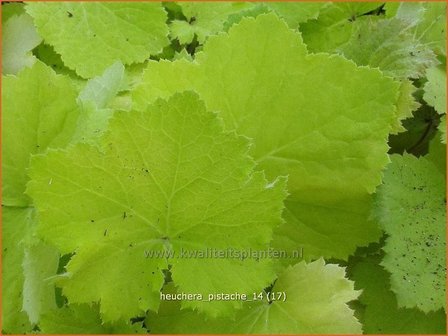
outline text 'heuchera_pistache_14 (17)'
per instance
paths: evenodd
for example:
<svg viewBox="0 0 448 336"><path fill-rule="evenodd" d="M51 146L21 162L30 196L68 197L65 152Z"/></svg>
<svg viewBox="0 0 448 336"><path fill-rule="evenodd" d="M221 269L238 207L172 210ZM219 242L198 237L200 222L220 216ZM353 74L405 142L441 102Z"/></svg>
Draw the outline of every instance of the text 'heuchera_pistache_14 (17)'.
<svg viewBox="0 0 448 336"><path fill-rule="evenodd" d="M27 1L1 3L2 37L1 125L2 131L2 245L1 334L321 334L446 334L446 5L445 1L417 2L227 2L150 2Z"/></svg>

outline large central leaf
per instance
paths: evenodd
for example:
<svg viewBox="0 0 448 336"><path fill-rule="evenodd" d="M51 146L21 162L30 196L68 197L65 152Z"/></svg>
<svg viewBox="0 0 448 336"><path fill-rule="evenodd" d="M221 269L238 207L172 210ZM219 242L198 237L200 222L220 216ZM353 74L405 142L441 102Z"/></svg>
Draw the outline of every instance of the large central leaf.
<svg viewBox="0 0 448 336"><path fill-rule="evenodd" d="M360 67L340 57L323 54L309 55L299 34L289 29L284 22L271 13L247 19L230 29L229 33L210 38L194 62L150 62L141 84L133 94L136 108L144 108L148 100L160 96L167 96L176 91L192 88L196 90L209 108L219 112L227 128L255 139L251 153L257 161L257 169L264 170L269 177L289 174L290 210L298 215L297 220L319 231L307 242L316 247L304 252L311 257L322 256L344 258L353 251L355 247L376 239L379 233L374 223L368 220L369 195L380 182L382 169L388 161L386 140L394 119L399 84L376 70ZM291 230L297 229L297 240L305 232L290 220ZM300 202L301 211L297 211L295 205ZM328 246L325 240L331 240L333 247Z"/></svg>
<svg viewBox="0 0 448 336"><path fill-rule="evenodd" d="M34 158L30 172L32 179L29 184L28 193L33 196L41 220L40 233L64 252L77 252L67 267L68 280L63 282L63 291L72 303L101 301L101 310L104 322L135 316L148 308L157 309L159 292L164 280L162 271L170 264L173 278L180 290L189 293L248 292L265 288L275 277L272 264L268 259L244 259L229 258L207 259L181 257L181 251L205 251L209 249L240 249L263 250L268 249L273 230L281 221L286 180L282 177L276 184L268 184L262 173L252 173L254 163L248 155L248 140L233 133L224 133L220 123L214 114L206 111L202 102L192 93L177 94L168 101L159 100L145 111L120 114L111 120L108 134L103 135L101 148L85 145L77 145L65 151L55 151ZM186 301L184 305L189 305L214 315L221 311L228 312L242 303L222 302ZM176 255L148 255L150 251L161 253L166 250L175 251Z"/></svg>

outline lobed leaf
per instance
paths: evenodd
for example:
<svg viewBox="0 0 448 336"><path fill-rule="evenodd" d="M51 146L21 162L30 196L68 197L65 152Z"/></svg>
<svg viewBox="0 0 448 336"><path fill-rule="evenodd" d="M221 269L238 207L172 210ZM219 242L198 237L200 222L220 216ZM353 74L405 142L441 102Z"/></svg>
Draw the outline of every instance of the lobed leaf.
<svg viewBox="0 0 448 336"><path fill-rule="evenodd" d="M76 71L79 76L89 78L99 75L108 67L118 60L126 65L143 62L151 56L160 53L168 43L168 28L166 24L166 14L160 3L121 3L81 2L77 3L59 2L35 3L29 2L25 9L33 18L38 31L47 43L54 46L56 52L60 54L66 66Z"/></svg>
<svg viewBox="0 0 448 336"><path fill-rule="evenodd" d="M34 158L30 172L32 179L28 185L28 193L34 198L40 217L40 234L59 247L63 253L77 252L67 266L67 279L62 282L63 291L71 303L85 303L101 301L101 314L105 322L132 317L148 309L157 310L159 302L159 292L164 280L162 271L170 266L173 278L181 290L191 293L227 292L236 290L248 292L266 287L275 277L270 260L220 258L216 259L178 258L182 250L228 249L226 248L263 250L269 247L273 228L280 223L283 206L285 179L281 178L275 183L268 185L262 173L252 173L254 163L247 154L248 144L247 140L232 133L223 133L221 124L213 113L208 112L194 93L176 94L167 101L159 100L142 112L126 112L118 114L110 123L109 130L102 138L100 148L80 144L64 151L54 151ZM239 303L192 301L183 303L212 315L230 313ZM146 256L147 250L174 251L176 255Z"/></svg>
<svg viewBox="0 0 448 336"><path fill-rule="evenodd" d="M315 248L322 244L322 235L329 238L337 248L326 249L309 249L311 259L321 256L345 259L359 245L365 245L379 238L379 231L369 219L364 204L360 211L354 207L362 203L381 181L381 171L388 161L386 139L398 115L394 105L398 98L398 83L382 75L379 71L366 68L357 68L355 64L340 57L323 54L308 55L299 34L289 29L285 23L271 13L244 19L225 34L210 38L193 62L182 60L171 62L149 62L141 83L133 92L134 106L139 110L155 97L167 97L173 92L191 89L197 91L209 109L219 111L226 128L254 139L254 147L250 150L257 163L257 169L264 170L270 179L280 175L289 175L290 210L298 214L301 222L313 218L307 225L319 231L319 236L307 243ZM286 231L296 230L295 238L306 235L294 222L288 221ZM312 200L301 202L300 211L295 209L296 201L311 196ZM319 208L333 211L328 216L323 212L315 212ZM354 212L360 215L347 219L345 214Z"/></svg>

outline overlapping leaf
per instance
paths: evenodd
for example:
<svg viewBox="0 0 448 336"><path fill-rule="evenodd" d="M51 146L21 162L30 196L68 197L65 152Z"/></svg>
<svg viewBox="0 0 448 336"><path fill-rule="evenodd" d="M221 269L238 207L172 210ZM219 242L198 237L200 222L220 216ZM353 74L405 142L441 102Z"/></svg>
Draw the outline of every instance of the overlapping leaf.
<svg viewBox="0 0 448 336"><path fill-rule="evenodd" d="M31 67L37 59L31 54L31 50L35 48L42 40L40 36L37 33L31 17L25 13L23 14L13 16L3 25L2 40L2 74L16 74L25 67Z"/></svg>
<svg viewBox="0 0 448 336"><path fill-rule="evenodd" d="M2 207L3 237L4 241L3 250L3 279L2 283L3 299L3 309L2 314L3 322L2 329L9 333L18 334L30 332L35 324L39 322L40 316L49 310L56 307L54 283L48 279L55 275L59 260L58 252L52 247L32 237L36 224L36 216L33 208Z"/></svg>
<svg viewBox="0 0 448 336"><path fill-rule="evenodd" d="M257 167L271 177L288 174L292 211L299 215L298 220L320 233L307 243L312 246L319 246L323 240L331 240L336 249L309 249L311 257L323 256L345 258L359 245L363 245L378 238L379 232L374 223L368 220L365 201L381 180L381 170L388 161L386 138L395 120L398 84L382 75L379 71L356 67L353 63L336 56L320 55L308 55L299 35L288 28L285 23L273 14L263 15L243 20L226 34L210 38L194 63L183 60L172 62L150 62L144 75L142 84L134 91L134 105L139 109L158 96L167 96L174 92L192 88L198 92L210 109L218 111L223 119L226 127L254 139L255 143L251 153L257 162ZM339 220L354 212L359 214L348 219ZM305 233L298 227L296 237ZM296 203L300 203L301 211L295 210ZM289 222L296 230L297 224ZM311 196L311 200L301 201ZM362 203L361 209L357 208Z"/></svg>
<svg viewBox="0 0 448 336"><path fill-rule="evenodd" d="M131 324L130 322L107 323L103 323L100 316L98 305L90 306L86 304L81 305L73 305L65 306L61 308L53 310L44 315L40 324L40 329L42 333L49 334L144 334L148 332L142 327L140 323Z"/></svg>
<svg viewBox="0 0 448 336"><path fill-rule="evenodd" d="M119 61L108 67L102 75L93 78L87 82L77 98L78 103L80 106L80 115L72 142L82 142L95 144L99 138L107 128L109 119L112 117L114 111L110 106L112 101L124 85L126 76L124 67Z"/></svg>
<svg viewBox="0 0 448 336"><path fill-rule="evenodd" d="M338 48L339 52L359 65L367 65L371 67L381 69L384 73L399 79L414 78L422 77L427 69L438 64L436 57L432 50L426 45L419 42L409 28L408 23L402 20L396 19L390 19L384 20L366 17L364 20L361 19L356 22L354 30L350 39L347 43Z"/></svg>
<svg viewBox="0 0 448 336"><path fill-rule="evenodd" d="M377 209L381 223L388 236L384 250L386 254L381 264L391 273L391 288L397 295L399 307L411 308L416 307L425 312L437 310L445 306L445 281L446 277L445 234L446 213L445 182L444 174L430 161L424 157L418 158L406 154L403 156L393 155L392 163L388 168L385 175L384 184L379 191Z"/></svg>
<svg viewBox="0 0 448 336"><path fill-rule="evenodd" d="M361 320L364 333L371 334L446 334L446 317L443 310L426 314L415 308L411 309L399 308L394 294L390 289L389 275L379 264L380 260L380 256L370 256L363 261L355 265L352 270L352 278L355 280L356 288L363 290L359 300L365 307L361 314Z"/></svg>
<svg viewBox="0 0 448 336"><path fill-rule="evenodd" d="M210 292L238 290L244 292L260 290L269 284L275 276L270 260L208 259L180 258L181 250L225 249L231 246L236 249L267 249L272 236L272 229L281 222L285 179L269 186L261 173L250 173L255 163L247 156L248 146L247 140L230 133L223 133L216 115L206 111L203 105L193 93L178 94L168 101L158 101L143 112L121 113L111 121L109 132L101 139L101 149L80 144L66 151L52 151L48 155L36 157L30 170L32 178L28 190L38 208L41 222L40 231L43 237L57 245L63 253L77 251L67 267L67 279L63 284L63 291L72 303L86 303L101 300L101 313L105 321L129 318L148 309L158 309L158 293L164 281L162 271L171 263L174 282L185 292L206 294ZM214 315L231 311L239 303L190 301L183 303ZM147 257L147 250L158 251L172 250L177 254Z"/></svg>
<svg viewBox="0 0 448 336"><path fill-rule="evenodd" d="M29 196L24 195L25 186L28 179L26 171L28 167L31 154L41 153L50 147L55 148L62 147L69 143L75 129L78 116L78 108L76 102L77 93L69 79L55 74L51 69L40 62L36 62L32 68L26 68L17 76L4 76L2 84L2 147L3 195L2 204L13 206L27 206L30 202Z"/></svg>
<svg viewBox="0 0 448 336"><path fill-rule="evenodd" d="M214 3L183 2L179 3L186 20L175 20L170 24L171 34L171 38L177 38L181 44L187 44L192 42L196 36L198 43L203 43L207 37L214 35L223 30L224 24L228 19L230 15L246 10L252 7L253 5L249 3L239 2L222 2Z"/></svg>
<svg viewBox="0 0 448 336"><path fill-rule="evenodd" d="M346 279L344 269L336 265L324 263L323 258L308 264L302 262L285 270L277 280L271 291L277 299L283 291L287 296L285 301L281 300L274 301L266 300L266 293L263 294L263 299L253 302L246 302L234 320L218 319L207 320L202 316L191 311L179 310L179 305L175 302L168 302L161 306L160 315L150 314L147 319L148 326L155 333L171 333L175 332L192 333L279 334L351 334L361 333L361 325L354 316L353 311L348 307L347 303L357 298L361 292L354 290L354 283ZM249 297L249 301L254 298Z"/></svg>
<svg viewBox="0 0 448 336"><path fill-rule="evenodd" d="M328 5L321 10L317 19L311 20L300 25L300 31L302 32L304 40L308 48L312 52L331 52L341 45L347 42L350 38L354 29L354 22L364 14L381 7L381 3L375 2L336 2Z"/></svg>
<svg viewBox="0 0 448 336"><path fill-rule="evenodd" d="M143 62L152 55L159 54L168 43L168 28L166 24L166 14L160 3L120 3L82 2L76 3L60 2L28 3L26 9L33 18L38 31L47 43L53 46L60 55L66 66L74 70L82 77L89 78L100 74L109 66L118 60L127 65L134 63Z"/></svg>
<svg viewBox="0 0 448 336"><path fill-rule="evenodd" d="M22 311L23 301L23 286L24 278L22 265L24 254L24 249L23 240L29 229L32 218L32 209L28 208L21 209L21 208L4 207L2 210L2 274L2 331L14 334L22 334L31 331L32 327L26 312Z"/></svg>
<svg viewBox="0 0 448 336"><path fill-rule="evenodd" d="M438 113L442 114L446 114L446 71L445 66L440 66L428 69L426 73L427 81L424 86L424 93L423 97L427 103L435 108Z"/></svg>

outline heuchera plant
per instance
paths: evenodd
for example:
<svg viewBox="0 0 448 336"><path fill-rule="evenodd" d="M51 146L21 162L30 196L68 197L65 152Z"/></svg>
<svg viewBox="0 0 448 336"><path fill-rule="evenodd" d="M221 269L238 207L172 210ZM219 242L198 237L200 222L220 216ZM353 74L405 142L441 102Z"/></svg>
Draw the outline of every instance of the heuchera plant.
<svg viewBox="0 0 448 336"><path fill-rule="evenodd" d="M183 333L236 334L338 334L385 333L444 334L446 330L445 296L446 272L446 3L300 2L235 3L167 2L32 2L28 3L2 3L2 329L4 333L85 334Z"/></svg>

